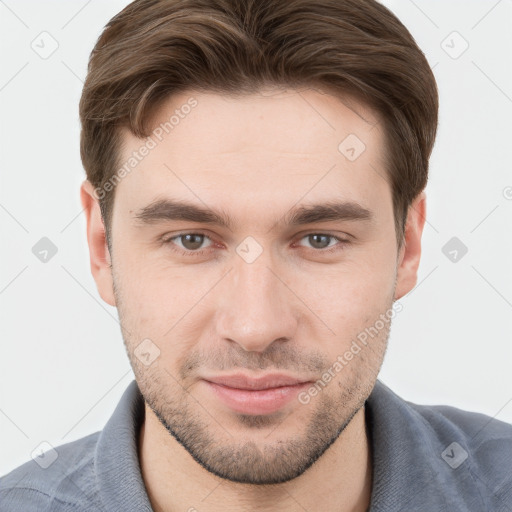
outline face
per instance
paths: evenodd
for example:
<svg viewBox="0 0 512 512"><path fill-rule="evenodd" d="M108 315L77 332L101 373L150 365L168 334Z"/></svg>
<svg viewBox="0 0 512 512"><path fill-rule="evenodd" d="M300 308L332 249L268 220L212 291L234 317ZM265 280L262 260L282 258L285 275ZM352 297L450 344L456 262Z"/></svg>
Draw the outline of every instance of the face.
<svg viewBox="0 0 512 512"><path fill-rule="evenodd" d="M418 258L397 250L391 192L383 162L384 138L381 122L370 110L315 90L270 90L238 97L192 92L173 96L158 110L151 142L139 139L124 130L121 162L128 162L136 152L144 154L116 186L112 222L112 271L91 253L93 271L102 297L118 309L127 351L141 392L154 414L200 465L224 479L254 484L283 482L301 475L331 445L362 406L373 388L384 357L395 298L412 287ZM235 374L249 379L278 374L300 383L276 388L272 380L254 390L254 381L224 385L212 382ZM99 209L90 207L90 244L101 245ZM253 385L252 391L233 389Z"/></svg>

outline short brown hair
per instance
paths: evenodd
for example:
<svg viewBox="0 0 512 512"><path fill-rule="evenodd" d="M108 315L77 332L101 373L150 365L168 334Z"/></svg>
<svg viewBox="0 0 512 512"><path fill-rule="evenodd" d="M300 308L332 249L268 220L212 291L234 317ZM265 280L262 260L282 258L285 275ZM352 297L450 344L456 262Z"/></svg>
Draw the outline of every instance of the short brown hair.
<svg viewBox="0 0 512 512"><path fill-rule="evenodd" d="M81 157L89 181L101 191L119 167L120 127L124 126L141 139L150 135L149 121L160 103L174 93L193 90L235 94L256 92L266 86L302 87L319 86L358 98L378 113L383 121L386 144L386 170L392 191L397 242L401 246L409 206L427 184L429 160L436 134L438 119L438 95L435 79L426 58L409 32L390 10L373 0L135 0L109 21L91 53L87 76L80 101L81 139ZM98 199L110 249L110 229L115 187Z"/></svg>

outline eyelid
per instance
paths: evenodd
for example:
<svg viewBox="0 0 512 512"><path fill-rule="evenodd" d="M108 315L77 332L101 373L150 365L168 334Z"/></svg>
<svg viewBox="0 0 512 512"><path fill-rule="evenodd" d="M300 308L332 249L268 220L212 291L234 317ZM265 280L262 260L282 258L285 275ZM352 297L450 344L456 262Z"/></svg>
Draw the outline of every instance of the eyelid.
<svg viewBox="0 0 512 512"><path fill-rule="evenodd" d="M192 230L190 231L185 231L170 235L165 234L157 239L163 244L171 244L174 239L178 239L183 236L190 235L200 235L205 237L209 239L212 243L211 245L215 244L215 240L211 236L206 233L199 230ZM192 253L197 253L205 249L200 249L196 251L186 251Z"/></svg>
<svg viewBox="0 0 512 512"><path fill-rule="evenodd" d="M336 240L341 243L350 241L347 239L343 238L338 235L333 234L326 232L318 231L315 231L300 235L297 239L297 241L299 241L307 237L312 235L316 235L325 236ZM317 249L320 253L323 249Z"/></svg>
<svg viewBox="0 0 512 512"><path fill-rule="evenodd" d="M295 235L295 239L299 240L307 236L315 234L320 235L329 236L336 239L349 241L349 239L353 239L354 237L348 233L342 232L332 232L328 230L312 229L299 233Z"/></svg>

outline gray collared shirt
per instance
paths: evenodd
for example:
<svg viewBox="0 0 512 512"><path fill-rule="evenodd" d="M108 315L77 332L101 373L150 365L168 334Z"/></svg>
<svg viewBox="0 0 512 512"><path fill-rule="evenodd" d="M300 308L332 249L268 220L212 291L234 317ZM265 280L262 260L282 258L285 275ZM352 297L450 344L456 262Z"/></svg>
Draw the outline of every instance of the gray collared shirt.
<svg viewBox="0 0 512 512"><path fill-rule="evenodd" d="M373 464L373 477L370 512L512 512L512 425L482 414L465 411L449 406L429 406L413 404L400 398L378 379L376 385L366 403L366 418L369 427ZM40 461L30 460L0 478L0 512L80 511L133 512L152 511L140 470L137 448L139 431L144 418L144 402L135 380L128 386L114 412L103 430L50 450ZM190 496L190 506L201 511L200 496ZM56 455L56 459L47 467L43 469Z"/></svg>

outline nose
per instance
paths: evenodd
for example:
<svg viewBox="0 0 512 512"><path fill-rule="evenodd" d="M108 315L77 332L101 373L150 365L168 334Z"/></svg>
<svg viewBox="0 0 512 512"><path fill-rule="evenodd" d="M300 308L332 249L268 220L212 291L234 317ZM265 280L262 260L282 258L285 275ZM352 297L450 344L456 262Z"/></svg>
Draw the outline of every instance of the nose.
<svg viewBox="0 0 512 512"><path fill-rule="evenodd" d="M266 256L264 251L255 262L248 263L235 255L234 268L228 275L222 287L220 304L216 314L218 334L221 340L234 342L247 351L264 352L272 343L287 341L294 338L297 327L297 318L293 293L289 289L284 278L272 263L271 258Z"/></svg>

